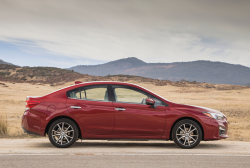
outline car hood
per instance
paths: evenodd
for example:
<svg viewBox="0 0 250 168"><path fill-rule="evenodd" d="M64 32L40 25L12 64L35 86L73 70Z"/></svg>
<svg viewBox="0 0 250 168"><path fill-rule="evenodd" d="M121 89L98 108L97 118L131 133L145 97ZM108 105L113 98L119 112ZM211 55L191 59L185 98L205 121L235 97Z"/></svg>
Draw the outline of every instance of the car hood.
<svg viewBox="0 0 250 168"><path fill-rule="evenodd" d="M225 116L224 114L217 110L205 107L199 106L190 105L182 104L174 104L179 108L189 109L193 110L197 112L210 112L220 114Z"/></svg>

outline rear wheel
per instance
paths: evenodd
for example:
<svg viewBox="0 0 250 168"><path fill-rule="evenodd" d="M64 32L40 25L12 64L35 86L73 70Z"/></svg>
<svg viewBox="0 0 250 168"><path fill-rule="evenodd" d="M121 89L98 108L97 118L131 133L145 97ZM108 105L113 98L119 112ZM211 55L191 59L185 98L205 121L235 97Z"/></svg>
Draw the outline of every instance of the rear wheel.
<svg viewBox="0 0 250 168"><path fill-rule="evenodd" d="M75 143L78 137L78 129L75 123L71 120L64 118L54 121L50 126L48 132L49 139L51 143L55 146L59 148L65 148L69 147Z"/></svg>
<svg viewBox="0 0 250 168"><path fill-rule="evenodd" d="M202 138L202 131L199 125L194 121L187 119L183 120L182 120L175 124L175 125L172 131L172 136L174 140L174 141L179 147L188 149L196 147L200 142Z"/></svg>

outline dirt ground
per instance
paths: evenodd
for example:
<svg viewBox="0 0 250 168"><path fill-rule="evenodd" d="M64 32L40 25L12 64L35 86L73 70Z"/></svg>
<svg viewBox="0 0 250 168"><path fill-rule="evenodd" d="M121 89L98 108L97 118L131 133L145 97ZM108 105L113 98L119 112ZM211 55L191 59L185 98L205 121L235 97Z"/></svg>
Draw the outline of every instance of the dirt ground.
<svg viewBox="0 0 250 168"><path fill-rule="evenodd" d="M36 166L36 168L53 167L62 167L73 168L78 167L91 168L95 167L108 168L112 167L131 168L143 167L144 168L150 168L154 167L161 168L169 167L182 168L191 168L195 167L204 168L219 167L236 168L247 168L250 164L250 142L228 141L203 141L196 147L192 149L184 149L180 148L171 141L117 141L95 140L78 140L74 145L69 148L57 148L52 145L47 138L42 138L10 139L0 138L0 167L23 167L27 168Z"/></svg>
<svg viewBox="0 0 250 168"><path fill-rule="evenodd" d="M144 87L160 95L173 102L194 105L203 106L211 108L218 110L222 112L228 117L229 127L229 138L226 140L231 140L250 141L250 89L228 90L218 90L211 88L184 87L180 87L168 85L164 86L156 86L151 83L138 83L131 81L131 83L134 83ZM9 137L19 137L23 136L22 131L20 127L21 123L21 118L23 114L25 107L26 96L42 96L56 90L73 84L73 82L69 82L63 85L57 86L51 86L47 84L43 85L43 84L14 83L13 83L4 82L6 85L0 85L0 115L7 119L8 125L8 131Z"/></svg>
<svg viewBox="0 0 250 168"><path fill-rule="evenodd" d="M227 155L246 155L250 156L250 142L228 141L221 140L217 141L203 141L196 147L192 149L183 149L179 147L172 141L160 141L156 140L150 141L120 141L96 140L78 140L74 145L69 148L57 148L52 145L47 137L43 138L14 139L4 138L0 139L0 155L3 154L48 154L71 155L82 155L119 154L129 154L133 155L138 154L165 154L169 155L182 154L190 154Z"/></svg>

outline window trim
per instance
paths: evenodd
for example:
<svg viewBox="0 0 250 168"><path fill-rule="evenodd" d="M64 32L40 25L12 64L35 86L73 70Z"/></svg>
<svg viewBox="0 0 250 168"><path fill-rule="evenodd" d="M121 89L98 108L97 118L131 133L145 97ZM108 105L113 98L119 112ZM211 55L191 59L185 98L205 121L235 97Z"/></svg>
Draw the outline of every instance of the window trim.
<svg viewBox="0 0 250 168"><path fill-rule="evenodd" d="M108 102L122 103L131 104L135 104L137 103L117 102L116 102L113 90L113 87L111 86L116 85L121 86L127 88L131 88L136 91L136 90L144 92L162 101L163 105L161 106L169 107L169 105L164 101L160 98L154 95L153 95L147 91L146 91L142 89L137 88L133 86L118 84L95 84L93 85L87 85L72 89L66 92L66 95L68 99L81 100L87 101L91 101ZM97 85L105 85L107 86L108 94L108 101L96 100L85 99L71 98L69 94L69 92L73 91L78 89L79 90L82 88L89 86L95 86ZM146 104L136 104L138 105L144 105Z"/></svg>

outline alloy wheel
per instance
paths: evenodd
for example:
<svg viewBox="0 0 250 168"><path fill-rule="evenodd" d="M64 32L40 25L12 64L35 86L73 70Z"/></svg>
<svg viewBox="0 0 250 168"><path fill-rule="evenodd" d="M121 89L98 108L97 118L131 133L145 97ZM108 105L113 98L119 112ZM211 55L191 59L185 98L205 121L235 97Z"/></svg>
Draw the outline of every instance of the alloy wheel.
<svg viewBox="0 0 250 168"><path fill-rule="evenodd" d="M203 133L201 128L199 124L196 122L192 120L188 119L184 119L176 123L172 131L172 136L174 141L179 147L187 149L193 148L197 146L200 142L202 139L202 135Z"/></svg>
<svg viewBox="0 0 250 168"><path fill-rule="evenodd" d="M48 132L49 139L51 143L55 146L59 148L66 148L74 144L78 138L78 128L76 124L72 120L64 118L54 121L50 126Z"/></svg>
<svg viewBox="0 0 250 168"><path fill-rule="evenodd" d="M74 137L74 130L73 128L70 124L65 122L62 122L57 124L53 127L52 132L52 137L55 142L56 143L60 145L66 145L72 141Z"/></svg>
<svg viewBox="0 0 250 168"><path fill-rule="evenodd" d="M185 146L190 146L194 144L198 139L198 137L199 137L197 128L194 125L187 123L180 125L177 130L176 133L176 137L179 143Z"/></svg>

